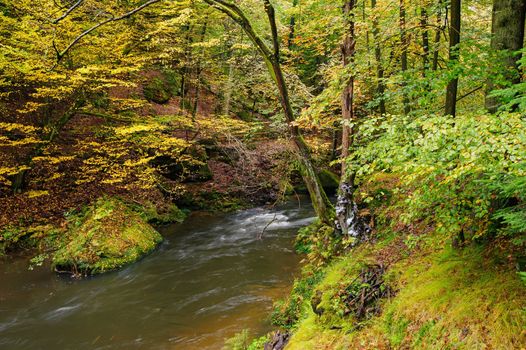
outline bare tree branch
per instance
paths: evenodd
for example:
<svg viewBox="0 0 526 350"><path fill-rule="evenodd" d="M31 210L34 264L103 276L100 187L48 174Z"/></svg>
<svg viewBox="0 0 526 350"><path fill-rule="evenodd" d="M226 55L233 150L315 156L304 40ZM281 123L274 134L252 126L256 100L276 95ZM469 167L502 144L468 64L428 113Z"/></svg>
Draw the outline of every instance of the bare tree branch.
<svg viewBox="0 0 526 350"><path fill-rule="evenodd" d="M120 16L116 17L111 16L111 17L105 20L98 23L80 34L73 40L70 43L64 50L58 51L54 42L53 41L53 45L57 54L57 61L55 65L56 66L73 46L79 42L82 38L88 35L100 27L105 25L109 23L119 21L130 17L136 13L153 4L154 4L159 2L163 0L150 0L142 5Z"/></svg>
<svg viewBox="0 0 526 350"><path fill-rule="evenodd" d="M264 57L265 61L273 60L272 52L269 48L257 34L254 30L250 22L241 9L235 4L225 0L203 0L209 5L224 13L241 26L252 42L253 42Z"/></svg>
<svg viewBox="0 0 526 350"><path fill-rule="evenodd" d="M64 19L79 6L83 3L84 0L78 0L77 2L64 12L61 16L51 22L54 24L55 24L59 23L62 20Z"/></svg>

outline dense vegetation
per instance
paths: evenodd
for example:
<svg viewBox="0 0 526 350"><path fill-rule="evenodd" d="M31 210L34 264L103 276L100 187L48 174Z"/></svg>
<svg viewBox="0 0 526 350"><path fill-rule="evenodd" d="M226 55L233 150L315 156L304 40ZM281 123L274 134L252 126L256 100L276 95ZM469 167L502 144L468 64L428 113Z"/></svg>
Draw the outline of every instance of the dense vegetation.
<svg viewBox="0 0 526 350"><path fill-rule="evenodd" d="M299 232L296 249L306 256L306 265L289 298L276 303L272 323L293 335L287 348L441 348L521 348L525 343L526 265L526 95L524 41L526 0L463 1L457 0L277 0L23 1L0 0L0 255L31 247L34 264L49 259L57 270L78 274L104 272L135 260L155 247L162 238L148 224L183 220L185 209L229 210L257 204L270 205L296 192L309 193L319 221ZM260 348L269 338L259 338L250 347L247 332L227 342L230 348ZM338 186L335 174L340 175L336 204L328 200ZM279 344L285 332L272 339Z"/></svg>

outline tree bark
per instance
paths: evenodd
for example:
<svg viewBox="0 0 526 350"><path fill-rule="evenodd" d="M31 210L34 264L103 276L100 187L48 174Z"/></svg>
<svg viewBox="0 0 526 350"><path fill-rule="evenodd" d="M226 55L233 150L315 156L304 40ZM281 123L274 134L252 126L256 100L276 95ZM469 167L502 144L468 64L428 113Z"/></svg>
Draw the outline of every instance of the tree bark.
<svg viewBox="0 0 526 350"><path fill-rule="evenodd" d="M422 32L422 48L423 52L422 59L422 77L425 78L429 67L429 36L427 28L428 20L428 16L426 7L422 7L420 17L420 24Z"/></svg>
<svg viewBox="0 0 526 350"><path fill-rule="evenodd" d="M515 84L520 82L520 77L518 65L519 55L513 54L523 47L525 26L526 0L493 0L491 48L497 52L501 53L504 59L502 68L505 73L505 78L512 83ZM499 102L493 97L487 95L497 87L490 78L487 83L487 88L485 105L489 112L495 113L500 106Z"/></svg>
<svg viewBox="0 0 526 350"><path fill-rule="evenodd" d="M442 20L442 0L438 0L437 22L436 20L436 22L437 28L435 32L434 44L433 59L432 66L432 70L435 71L438 69L438 63L439 57L440 43L441 33L443 29Z"/></svg>
<svg viewBox="0 0 526 350"><path fill-rule="evenodd" d="M197 79L195 90L194 103L192 109L192 121L195 122L195 120L198 110L199 103L199 99L201 84L201 79L203 67L202 66L201 61L199 58L197 65L196 79ZM206 34L208 23L208 16L205 16L203 27L201 33L200 42L202 43L204 41ZM201 52L204 54L204 47Z"/></svg>
<svg viewBox="0 0 526 350"><path fill-rule="evenodd" d="M407 115L410 113L410 105L409 98L407 92L407 84L405 80L405 74L408 69L408 54L407 50L408 46L406 30L406 19L405 0L400 0L399 21L401 50L402 48L401 57L402 83L402 90L403 106L404 114Z"/></svg>
<svg viewBox="0 0 526 350"><path fill-rule="evenodd" d="M372 28L373 38L375 45L375 58L376 64L377 86L377 98L379 98L379 111L382 115L386 114L386 108L384 96L385 91L384 76L384 70L382 60L382 56L380 43L379 32L379 24L377 14L374 12L376 7L376 0L371 0L371 8L373 12Z"/></svg>
<svg viewBox="0 0 526 350"><path fill-rule="evenodd" d="M450 12L451 22L449 32L450 39L449 48L449 61L450 69L455 67L459 60L459 48L461 24L461 0L451 0L450 7ZM448 83L446 92L445 115L450 115L455 117L456 113L456 108L458 84L458 76L455 75Z"/></svg>
<svg viewBox="0 0 526 350"><path fill-rule="evenodd" d="M296 19L294 14L293 14L290 19L289 28L289 34L287 42L287 46L290 50L293 46L293 43L295 35L295 29ZM298 4L298 0L293 0L292 3L292 7L295 8Z"/></svg>
<svg viewBox="0 0 526 350"><path fill-rule="evenodd" d="M336 206L336 216L335 225L336 231L355 238L355 244L365 239L370 230L369 228L358 215L358 208L354 200L354 173L348 170L346 166L346 161L349 155L349 150L353 142L355 129L350 124L355 120L354 107L354 84L355 80L354 75L351 74L342 93L342 119L343 125L342 130L341 175L337 201ZM341 47L343 66L347 67L354 62L356 40L355 23L353 11L356 5L356 0L345 0L343 7L343 14L346 25L346 30Z"/></svg>

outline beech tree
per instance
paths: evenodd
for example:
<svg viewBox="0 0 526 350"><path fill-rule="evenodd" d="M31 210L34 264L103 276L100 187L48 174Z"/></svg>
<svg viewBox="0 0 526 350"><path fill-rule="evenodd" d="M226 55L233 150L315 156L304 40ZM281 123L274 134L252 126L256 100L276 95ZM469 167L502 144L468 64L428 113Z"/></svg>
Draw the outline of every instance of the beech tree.
<svg viewBox="0 0 526 350"><path fill-rule="evenodd" d="M449 29L449 62L450 68L454 68L458 63L459 59L459 51L461 23L461 0L451 0L450 5L450 13L451 21ZM458 82L459 79L457 74L453 72L453 77L449 80L446 91L445 114L455 117L456 113L457 98Z"/></svg>

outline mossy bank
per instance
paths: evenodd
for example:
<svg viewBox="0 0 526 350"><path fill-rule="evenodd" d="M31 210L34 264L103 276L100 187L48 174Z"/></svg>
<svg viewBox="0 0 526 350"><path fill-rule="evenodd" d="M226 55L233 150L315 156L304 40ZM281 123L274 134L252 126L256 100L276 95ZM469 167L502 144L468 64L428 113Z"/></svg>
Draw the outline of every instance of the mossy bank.
<svg viewBox="0 0 526 350"><path fill-rule="evenodd" d="M62 228L50 225L27 228L10 228L2 232L2 249L8 252L25 248L29 250L35 257L31 260L32 264L41 265L44 261L49 260L54 271L62 273L69 273L77 276L102 273L114 270L135 262L151 252L162 242L164 238L149 224L164 224L172 222L181 222L185 217L185 213L172 204L161 210L152 204L141 205L137 204L127 204L119 199L110 197L102 197L90 205L67 215L67 223Z"/></svg>

